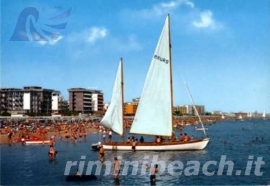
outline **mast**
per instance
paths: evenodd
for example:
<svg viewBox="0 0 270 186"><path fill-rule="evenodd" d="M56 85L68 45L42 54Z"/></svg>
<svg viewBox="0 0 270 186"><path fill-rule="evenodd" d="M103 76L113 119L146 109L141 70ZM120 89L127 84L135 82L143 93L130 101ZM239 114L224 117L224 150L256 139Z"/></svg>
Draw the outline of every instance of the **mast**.
<svg viewBox="0 0 270 186"><path fill-rule="evenodd" d="M172 133L171 136L173 136L173 120L174 122L173 113L173 87L172 72L172 62L171 47L172 47L171 45L171 41L170 26L170 14L168 14L168 26L169 42L169 53L170 69L170 85L171 101L171 111L172 127L171 125L172 129Z"/></svg>
<svg viewBox="0 0 270 186"><path fill-rule="evenodd" d="M122 103L122 125L123 123L122 130L123 131L122 134L123 134L122 137L123 142L125 142L125 126L126 128L124 121L124 88L123 73L123 60L122 58L120 59L121 63L121 87Z"/></svg>
<svg viewBox="0 0 270 186"><path fill-rule="evenodd" d="M200 116L199 115L199 114L195 105L195 103L190 91L188 86L186 82L185 81L186 88L188 92L193 105L193 110L194 108L195 112L199 119L200 124L201 123L204 134L206 136L205 128Z"/></svg>

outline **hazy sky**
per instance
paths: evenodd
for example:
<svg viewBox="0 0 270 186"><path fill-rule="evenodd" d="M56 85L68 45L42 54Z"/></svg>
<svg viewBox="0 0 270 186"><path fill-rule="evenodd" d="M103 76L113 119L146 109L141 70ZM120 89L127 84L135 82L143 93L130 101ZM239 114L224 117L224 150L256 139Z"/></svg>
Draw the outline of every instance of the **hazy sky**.
<svg viewBox="0 0 270 186"><path fill-rule="evenodd" d="M40 86L61 91L63 97L68 98L68 88L77 87L102 90L104 92L105 102L109 102L120 56L124 58L125 94L125 102L140 96L148 69L167 14L171 14L172 53L173 67L174 101L175 105L191 104L188 94L183 83L183 78L187 82L196 104L205 105L207 111L220 110L228 112L246 111L270 112L270 0L174 0L170 1L160 0L138 0L134 1L120 0L92 0L88 1L76 0L55 1L51 0L42 1L26 0L1 0L1 87L23 88L23 86ZM43 35L43 40L37 34Z"/></svg>

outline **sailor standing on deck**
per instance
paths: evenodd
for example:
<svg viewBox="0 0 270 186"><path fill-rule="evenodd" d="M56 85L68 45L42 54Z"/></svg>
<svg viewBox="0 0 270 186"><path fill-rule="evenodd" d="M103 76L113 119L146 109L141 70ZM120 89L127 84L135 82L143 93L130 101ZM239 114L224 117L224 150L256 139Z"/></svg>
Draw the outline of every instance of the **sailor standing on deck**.
<svg viewBox="0 0 270 186"><path fill-rule="evenodd" d="M140 143L144 143L144 140L143 136L141 136L140 141Z"/></svg>
<svg viewBox="0 0 270 186"><path fill-rule="evenodd" d="M110 129L109 134L109 143L113 142L112 141L112 131Z"/></svg>
<svg viewBox="0 0 270 186"><path fill-rule="evenodd" d="M106 132L107 131L103 130L103 143L106 143Z"/></svg>
<svg viewBox="0 0 270 186"><path fill-rule="evenodd" d="M188 134L184 133L184 141L186 142L190 140L190 138Z"/></svg>
<svg viewBox="0 0 270 186"><path fill-rule="evenodd" d="M184 137L182 133L180 135L180 141L183 142L185 137Z"/></svg>

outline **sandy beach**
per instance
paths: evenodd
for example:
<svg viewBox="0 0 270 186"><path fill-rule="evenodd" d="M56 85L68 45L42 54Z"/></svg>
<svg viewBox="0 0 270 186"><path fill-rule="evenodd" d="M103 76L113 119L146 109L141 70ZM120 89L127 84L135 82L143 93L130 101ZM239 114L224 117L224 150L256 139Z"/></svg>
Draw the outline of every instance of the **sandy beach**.
<svg viewBox="0 0 270 186"><path fill-rule="evenodd" d="M0 144L7 144L8 139L7 134L0 134ZM51 138L49 137L52 136L58 136L58 132L48 132L47 139ZM98 132L98 129L90 128L88 129L87 130L87 134L95 132ZM17 143L18 136L16 134L14 138L13 136L13 139L14 143ZM62 131L60 132L61 136L64 136L64 131ZM34 133L33 135L35 135Z"/></svg>

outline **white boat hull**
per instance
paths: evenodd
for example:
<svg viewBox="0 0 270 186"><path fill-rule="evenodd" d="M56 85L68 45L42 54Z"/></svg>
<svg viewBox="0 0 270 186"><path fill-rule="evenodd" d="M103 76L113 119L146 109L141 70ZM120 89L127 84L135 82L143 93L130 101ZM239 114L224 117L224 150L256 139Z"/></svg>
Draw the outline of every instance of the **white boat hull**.
<svg viewBox="0 0 270 186"><path fill-rule="evenodd" d="M171 151L169 150L176 151L196 150L201 150L205 148L210 140L210 138L203 138L205 139L197 140L193 140L186 142L172 142L152 143L147 142L143 143L138 143L135 148L136 148L136 151ZM103 144L103 148L106 150L110 150L119 151L117 150L124 151L132 151L132 146L131 144L127 144L119 143L115 142L117 143L107 144L109 143Z"/></svg>
<svg viewBox="0 0 270 186"><path fill-rule="evenodd" d="M26 144L47 144L51 141L48 140L44 140L46 141L26 141Z"/></svg>
<svg viewBox="0 0 270 186"><path fill-rule="evenodd" d="M196 130L201 130L199 131L208 130L208 128L201 128L195 127Z"/></svg>

